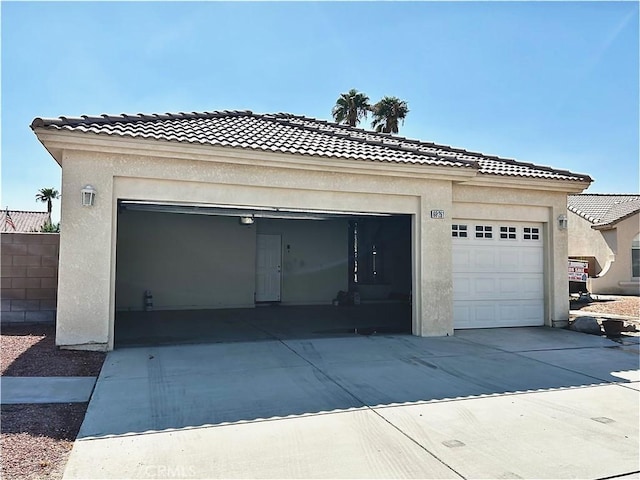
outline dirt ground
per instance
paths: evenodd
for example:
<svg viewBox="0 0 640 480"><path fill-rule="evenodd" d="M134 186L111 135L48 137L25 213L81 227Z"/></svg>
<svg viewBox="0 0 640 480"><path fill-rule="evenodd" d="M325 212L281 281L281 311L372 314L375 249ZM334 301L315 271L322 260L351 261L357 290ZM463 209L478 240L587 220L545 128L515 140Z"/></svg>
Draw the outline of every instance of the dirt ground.
<svg viewBox="0 0 640 480"><path fill-rule="evenodd" d="M62 479L64 467L86 412L88 403L72 403L68 404L47 404L1 405L0 425L1 478L9 480L16 479ZM53 326L28 325L2 327L0 338L0 371L3 376L98 376L106 354L97 352L60 351L54 346L55 331Z"/></svg>

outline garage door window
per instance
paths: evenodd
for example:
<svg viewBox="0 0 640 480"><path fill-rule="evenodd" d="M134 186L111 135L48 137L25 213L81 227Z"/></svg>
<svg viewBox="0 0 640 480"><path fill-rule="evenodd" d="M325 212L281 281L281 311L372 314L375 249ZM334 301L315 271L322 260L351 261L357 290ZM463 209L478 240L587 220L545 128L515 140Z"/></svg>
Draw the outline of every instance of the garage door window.
<svg viewBox="0 0 640 480"><path fill-rule="evenodd" d="M539 240L539 228L531 227L524 227L524 234L523 236L524 240Z"/></svg>
<svg viewBox="0 0 640 480"><path fill-rule="evenodd" d="M452 237L459 238L467 238L468 235L467 230L467 225L456 224L452 224Z"/></svg>
<svg viewBox="0 0 640 480"><path fill-rule="evenodd" d="M493 238L492 228L494 227L490 226L477 225L475 228L475 237L478 238L484 238L489 239Z"/></svg>
<svg viewBox="0 0 640 480"><path fill-rule="evenodd" d="M500 239L513 239L513 240L517 239L516 232L516 227L512 227L502 226L500 228Z"/></svg>

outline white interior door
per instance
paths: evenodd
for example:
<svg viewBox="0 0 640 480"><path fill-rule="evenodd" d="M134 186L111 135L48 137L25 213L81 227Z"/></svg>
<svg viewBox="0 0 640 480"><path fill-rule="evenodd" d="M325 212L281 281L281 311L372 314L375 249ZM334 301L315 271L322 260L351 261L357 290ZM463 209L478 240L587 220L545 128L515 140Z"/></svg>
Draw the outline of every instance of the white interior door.
<svg viewBox="0 0 640 480"><path fill-rule="evenodd" d="M281 300L281 263L282 259L281 240L281 235L275 235L257 234L256 271L256 287L255 302L273 302Z"/></svg>

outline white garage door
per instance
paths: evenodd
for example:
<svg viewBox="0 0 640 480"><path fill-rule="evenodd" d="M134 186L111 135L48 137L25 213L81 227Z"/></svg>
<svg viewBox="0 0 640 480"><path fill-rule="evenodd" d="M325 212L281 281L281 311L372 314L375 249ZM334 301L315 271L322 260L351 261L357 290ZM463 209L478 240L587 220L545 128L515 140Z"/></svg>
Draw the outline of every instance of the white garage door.
<svg viewBox="0 0 640 480"><path fill-rule="evenodd" d="M454 329L473 328L526 326L539 326L544 324L544 248L542 224L503 222L505 223L454 220L452 227L453 253Z"/></svg>

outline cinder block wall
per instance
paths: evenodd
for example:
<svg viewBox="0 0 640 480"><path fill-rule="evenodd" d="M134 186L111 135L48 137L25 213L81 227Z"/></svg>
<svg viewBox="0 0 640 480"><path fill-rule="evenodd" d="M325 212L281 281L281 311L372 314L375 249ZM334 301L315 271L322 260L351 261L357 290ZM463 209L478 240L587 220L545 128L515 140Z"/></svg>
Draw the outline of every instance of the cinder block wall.
<svg viewBox="0 0 640 480"><path fill-rule="evenodd" d="M59 244L59 234L45 233L2 233L0 237L1 243L1 324L34 322L43 323L51 323L55 321L57 292Z"/></svg>

